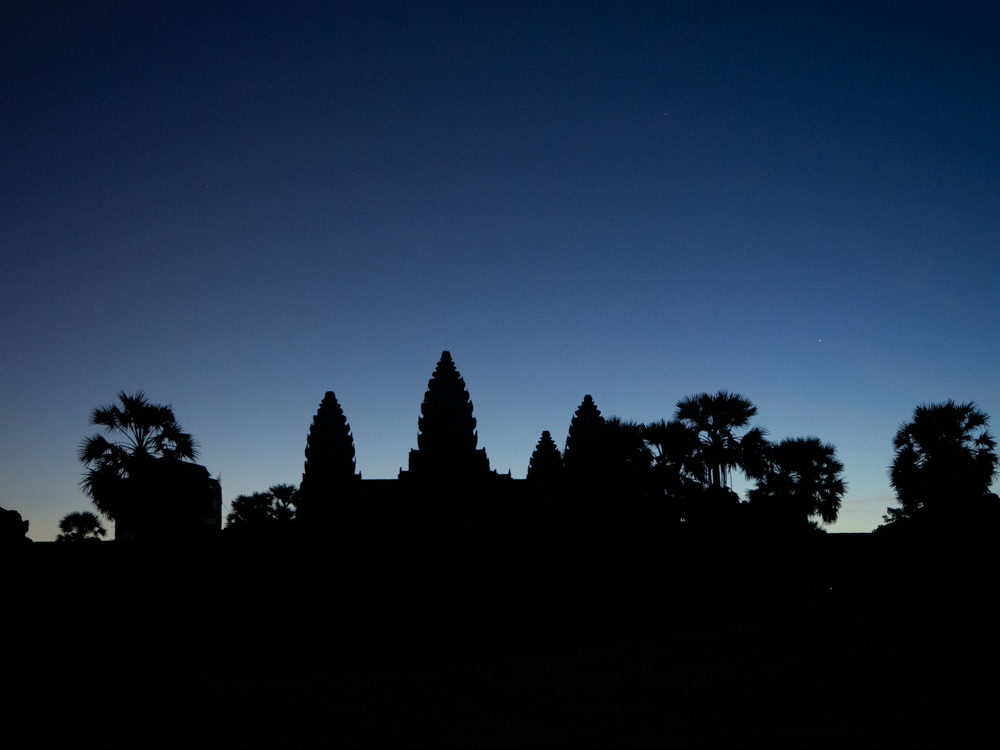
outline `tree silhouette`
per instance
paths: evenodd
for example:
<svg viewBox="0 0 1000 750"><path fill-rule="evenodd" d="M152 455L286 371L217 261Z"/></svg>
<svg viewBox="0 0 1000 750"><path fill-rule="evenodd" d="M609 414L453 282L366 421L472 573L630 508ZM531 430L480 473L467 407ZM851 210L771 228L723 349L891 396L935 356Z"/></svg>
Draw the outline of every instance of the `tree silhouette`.
<svg viewBox="0 0 1000 750"><path fill-rule="evenodd" d="M996 442L988 430L989 416L973 403L958 404L951 399L945 403L920 405L915 409L913 421L901 425L894 438L894 456L890 471L890 482L900 504L900 508L887 508L886 523L922 518L936 522L969 521L979 505L990 500L989 488L997 474L998 460Z"/></svg>
<svg viewBox="0 0 1000 750"><path fill-rule="evenodd" d="M71 513L62 518L59 523L61 534L57 535L56 541L61 542L100 541L100 537L105 537L107 532L96 515L88 511Z"/></svg>
<svg viewBox="0 0 1000 750"><path fill-rule="evenodd" d="M251 495L240 495L235 499L227 516L226 528L241 531L266 531L289 527L295 519L298 492L294 485L280 484L270 487L265 493L256 492Z"/></svg>
<svg viewBox="0 0 1000 750"><path fill-rule="evenodd" d="M563 460L549 431L544 431L530 459L526 479L533 484L551 486L557 484L563 477Z"/></svg>
<svg viewBox="0 0 1000 750"><path fill-rule="evenodd" d="M0 507L0 549L21 545L32 541L27 535L29 528L29 521L22 519L20 513L14 510L7 510Z"/></svg>
<svg viewBox="0 0 1000 750"><path fill-rule="evenodd" d="M304 472L298 496L300 520L312 522L317 515L328 514L331 509L330 504L338 499L342 502L351 502L350 496L354 488L357 477L355 473L356 464L354 443L350 427L340 405L332 391L327 391L313 420L307 439Z"/></svg>
<svg viewBox="0 0 1000 750"><path fill-rule="evenodd" d="M690 396L678 402L675 418L698 433L701 445L700 452L707 468L710 485L717 489L729 488L732 468L740 468L749 479L759 477L765 469L764 452L767 444L766 431L758 427L751 428L740 435L736 432L747 427L752 417L756 415L757 409L749 400L738 394L721 391L715 394L704 393Z"/></svg>
<svg viewBox="0 0 1000 750"><path fill-rule="evenodd" d="M105 435L97 434L83 440L77 456L88 469L80 485L98 510L109 519L118 521L135 509L136 496L128 480L149 467L154 458L165 459L169 461L194 460L197 456L197 445L189 433L184 432L175 417L171 407L151 404L142 391L130 394L123 391L118 394L120 405L113 404L95 408L91 415L90 423L104 428Z"/></svg>
<svg viewBox="0 0 1000 750"><path fill-rule="evenodd" d="M690 489L702 489L710 484L709 473L702 450L702 443L698 430L678 420L669 421L661 420L643 426L641 434L653 457L654 473L660 477L658 483L667 493L680 494Z"/></svg>
<svg viewBox="0 0 1000 750"><path fill-rule="evenodd" d="M629 494L644 493L647 487L653 462L653 454L643 438L643 424L613 416L605 420L605 433L606 459L610 477L618 486Z"/></svg>
<svg viewBox="0 0 1000 750"><path fill-rule="evenodd" d="M709 471L702 450L702 443L698 430L676 419L669 421L661 420L642 426L641 434L653 457L651 484L656 494L663 496L668 503L674 520L695 518L704 503L706 490L710 485Z"/></svg>
<svg viewBox="0 0 1000 750"><path fill-rule="evenodd" d="M774 528L817 528L816 522L810 519L817 517L827 524L835 523L846 487L841 475L844 465L836 459L834 445L822 443L817 437L784 439L780 444L771 446L766 450L766 469L749 494L751 508L763 522Z"/></svg>

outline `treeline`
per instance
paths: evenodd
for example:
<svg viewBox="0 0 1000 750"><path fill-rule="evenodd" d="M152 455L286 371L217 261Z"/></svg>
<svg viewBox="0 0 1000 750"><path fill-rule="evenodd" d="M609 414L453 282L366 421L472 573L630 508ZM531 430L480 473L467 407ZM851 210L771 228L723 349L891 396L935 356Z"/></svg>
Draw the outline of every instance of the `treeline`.
<svg viewBox="0 0 1000 750"><path fill-rule="evenodd" d="M589 533L596 527L622 536L681 526L710 533L738 531L761 535L808 536L837 521L846 487L835 447L812 436L769 441L766 429L753 423L759 410L745 396L724 391L691 395L679 401L671 418L644 424L603 415L589 394L572 416L562 452L549 431L543 432L529 461L525 481L490 473L483 449L477 449L472 403L447 351L430 382L421 411L419 449L411 452L410 470L395 480L360 481L350 426L333 392L327 393L309 431L302 485L281 484L235 499L226 516L226 535L264 537L303 531L340 540L380 536L379 525L396 537L445 533L448 526L476 533L492 525L492 534ZM218 482L190 462L197 457L197 443L178 423L170 407L150 403L143 393L120 393L118 403L94 409L91 421L105 430L82 441L78 458L88 468L81 485L98 511L131 536L166 540L220 526L192 497L221 498ZM964 523L997 515L1000 502L990 490L998 465L995 441L988 430L988 416L973 403L922 404L896 434L890 476L900 507L888 509L880 533L909 529L962 529ZM87 512L68 514L60 524L60 542L97 541L107 533L97 516ZM753 485L742 499L731 487L737 472ZM10 537L26 534L19 516L8 524Z"/></svg>
<svg viewBox="0 0 1000 750"><path fill-rule="evenodd" d="M667 524L690 524L707 530L740 530L761 534L808 535L837 520L847 485L834 446L814 437L798 437L769 442L765 428L752 424L758 409L742 395L724 392L694 394L678 402L673 418L645 424L603 416L590 395L586 396L572 418L563 452L548 431L543 432L530 458L525 485L530 502L577 511L654 508L656 518ZM960 528L975 519L995 514L1000 506L990 487L997 473L995 442L988 430L988 415L973 404L950 402L918 406L911 421L901 426L893 441L894 455L888 472L901 507L888 509L881 530ZM294 526L299 495L293 485L277 485L266 492L236 498L226 524L232 530ZM330 393L324 403L335 413L339 437L339 462L353 477L354 456L348 423ZM732 490L732 477L737 471L754 484L743 499ZM348 502L351 492L343 482L340 501Z"/></svg>
<svg viewBox="0 0 1000 750"><path fill-rule="evenodd" d="M722 392L693 395L680 401L672 419L643 424L612 417L605 420L589 394L573 416L564 452L560 455L549 432L543 433L529 464L527 481L557 494L596 501L648 501L663 505L665 516L676 522L719 527L746 524L793 533L807 533L819 530L819 522L835 522L846 487L834 447L814 437L790 438L777 443L768 442L764 428L750 425L758 409L742 395ZM732 490L734 471L757 483L745 502Z"/></svg>

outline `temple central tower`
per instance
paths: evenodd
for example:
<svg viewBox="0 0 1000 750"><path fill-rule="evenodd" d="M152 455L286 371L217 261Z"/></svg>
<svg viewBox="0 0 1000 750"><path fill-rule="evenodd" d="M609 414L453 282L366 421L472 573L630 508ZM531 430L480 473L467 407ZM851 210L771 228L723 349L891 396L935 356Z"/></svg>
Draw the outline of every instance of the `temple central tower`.
<svg viewBox="0 0 1000 750"><path fill-rule="evenodd" d="M485 477L490 473L489 462L484 449L477 449L476 419L472 416L473 406L464 382L457 370L449 352L445 350L430 380L421 408L421 415L418 421L418 449L409 451L409 474L414 479L431 479L436 481L465 480Z"/></svg>

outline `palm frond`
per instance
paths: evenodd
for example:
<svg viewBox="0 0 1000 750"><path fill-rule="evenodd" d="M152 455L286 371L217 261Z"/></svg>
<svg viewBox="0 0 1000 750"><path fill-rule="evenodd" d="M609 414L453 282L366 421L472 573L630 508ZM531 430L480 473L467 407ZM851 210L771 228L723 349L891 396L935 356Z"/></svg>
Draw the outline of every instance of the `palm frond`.
<svg viewBox="0 0 1000 750"><path fill-rule="evenodd" d="M142 390L131 393L123 391L118 393L118 403L99 407L91 413L91 423L104 428L104 434L96 434L83 440L78 449L78 458L88 469L80 484L82 489L92 500L96 508L108 518L114 519L129 502L127 483L133 472L144 461L157 458L170 458L192 460L198 456L197 445L190 434L184 432L178 424L170 406L151 404Z"/></svg>

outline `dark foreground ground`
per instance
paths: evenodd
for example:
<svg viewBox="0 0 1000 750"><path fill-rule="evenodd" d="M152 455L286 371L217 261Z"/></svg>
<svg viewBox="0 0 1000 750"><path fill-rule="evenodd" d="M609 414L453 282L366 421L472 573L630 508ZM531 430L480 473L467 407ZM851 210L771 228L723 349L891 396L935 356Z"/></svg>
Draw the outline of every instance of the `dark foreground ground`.
<svg viewBox="0 0 1000 750"><path fill-rule="evenodd" d="M79 548L48 543L4 555L2 738L10 748L98 740L105 746L314 747L454 746L459 747L678 747L753 744L778 747L927 745L994 746L998 712L997 563L992 544L938 546L832 534L803 545L750 540L673 539L661 549L633 554L567 550L557 555L444 548L409 554L340 555L295 542L176 550L144 550L108 543Z"/></svg>

